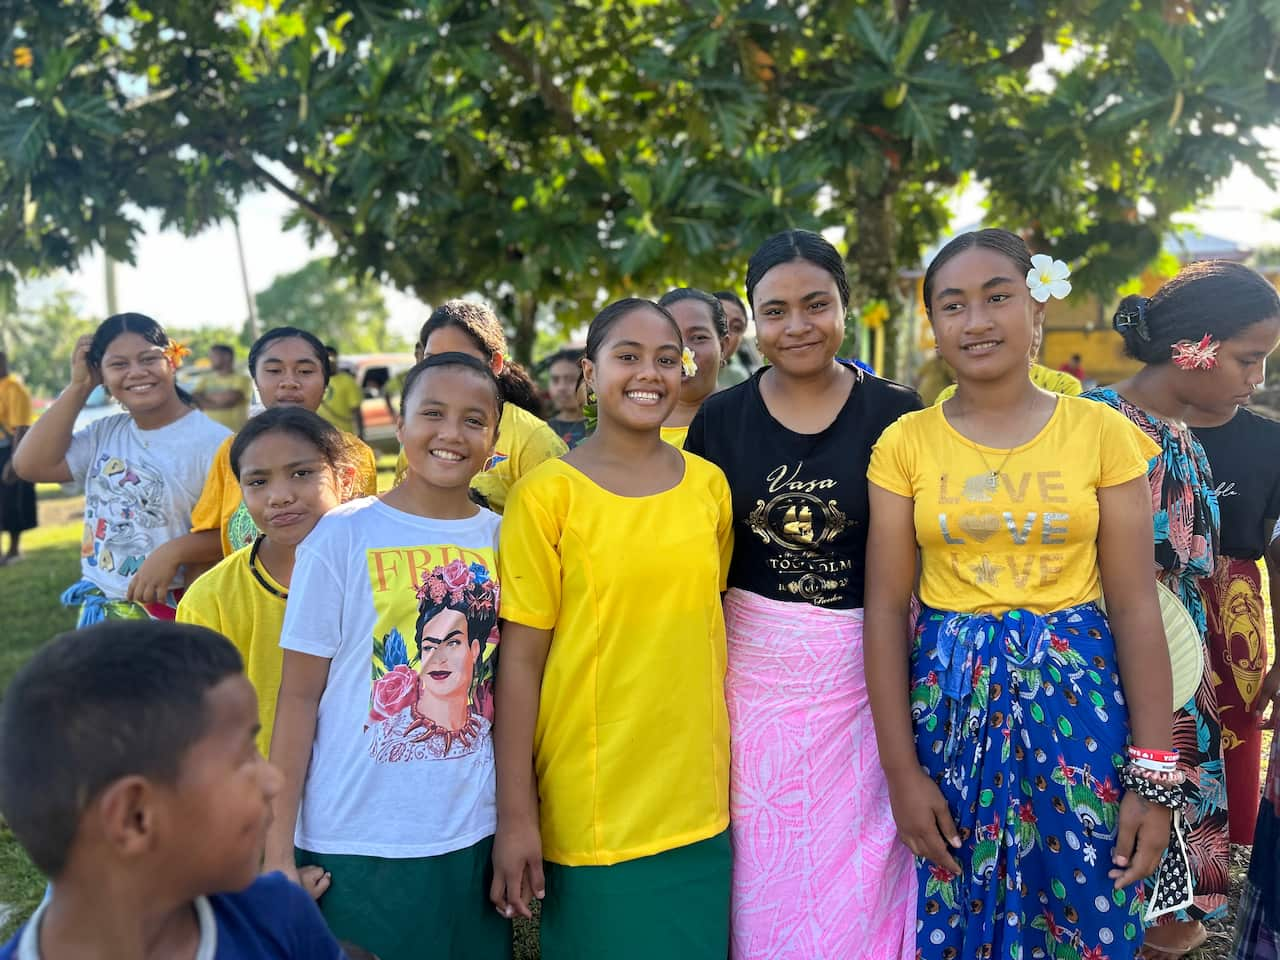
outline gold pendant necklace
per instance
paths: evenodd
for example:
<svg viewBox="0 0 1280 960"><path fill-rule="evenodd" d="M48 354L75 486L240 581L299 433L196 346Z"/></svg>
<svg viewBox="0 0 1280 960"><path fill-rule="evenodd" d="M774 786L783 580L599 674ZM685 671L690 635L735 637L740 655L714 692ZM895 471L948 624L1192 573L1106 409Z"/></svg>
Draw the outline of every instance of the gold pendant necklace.
<svg viewBox="0 0 1280 960"><path fill-rule="evenodd" d="M966 437L965 439L978 455L982 462L986 472L968 477L964 484L964 496L971 502L989 502L992 495L998 490L1000 477L1017 447L1012 447L1006 451L999 465L993 469L980 446ZM1034 415L1036 403L1033 402L1023 425Z"/></svg>

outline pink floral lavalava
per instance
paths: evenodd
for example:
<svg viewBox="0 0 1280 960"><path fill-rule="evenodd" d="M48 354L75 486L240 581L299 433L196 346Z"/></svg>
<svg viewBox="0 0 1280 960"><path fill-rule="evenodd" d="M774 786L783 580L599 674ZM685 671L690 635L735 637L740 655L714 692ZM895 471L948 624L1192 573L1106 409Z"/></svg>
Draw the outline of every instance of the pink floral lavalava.
<svg viewBox="0 0 1280 960"><path fill-rule="evenodd" d="M400 664L379 679L373 686L369 722L376 723L394 716L417 700L419 677L406 664Z"/></svg>

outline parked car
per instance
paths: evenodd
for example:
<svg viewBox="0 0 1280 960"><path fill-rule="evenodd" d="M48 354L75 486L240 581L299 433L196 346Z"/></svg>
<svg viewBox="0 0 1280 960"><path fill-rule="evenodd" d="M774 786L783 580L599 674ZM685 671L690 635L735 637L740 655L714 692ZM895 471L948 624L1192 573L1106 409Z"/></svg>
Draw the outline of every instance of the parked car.
<svg viewBox="0 0 1280 960"><path fill-rule="evenodd" d="M76 417L74 424L73 431L77 432L98 420L124 411L123 407L108 394L104 386L100 384L93 388L83 407Z"/></svg>
<svg viewBox="0 0 1280 960"><path fill-rule="evenodd" d="M396 421L391 404L398 402L398 378L415 364L413 353L378 353L340 356L339 367L354 376L365 398L360 407L365 442L378 453L395 454L400 449L396 436Z"/></svg>

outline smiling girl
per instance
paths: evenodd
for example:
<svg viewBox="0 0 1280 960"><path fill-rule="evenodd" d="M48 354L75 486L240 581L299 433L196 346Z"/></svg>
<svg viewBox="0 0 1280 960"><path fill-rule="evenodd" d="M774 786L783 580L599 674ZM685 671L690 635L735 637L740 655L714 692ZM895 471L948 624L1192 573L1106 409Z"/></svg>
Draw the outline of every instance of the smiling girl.
<svg viewBox="0 0 1280 960"><path fill-rule="evenodd" d="M1070 944L1075 956L1131 960L1142 938L1141 880L1154 871L1170 836L1170 810L1149 801L1164 780L1140 765L1150 755L1166 763L1171 739L1171 670L1151 568L1150 499L1144 474L1156 447L1124 418L1096 403L1042 391L1029 377L1030 354L1048 299L1021 238L1003 230L985 230L959 236L941 250L927 269L922 292L940 354L956 374L957 394L941 405L908 414L885 430L871 455L866 590L866 672L880 754L899 835L917 856L917 955L925 960L983 957L1005 960L1057 953L1057 944ZM918 573L921 611L912 633L911 604ZM1126 762L1130 732L1133 744L1149 752ZM1105 589L1108 615L1098 606Z"/></svg>
<svg viewBox="0 0 1280 960"><path fill-rule="evenodd" d="M474 357L489 366L501 387L504 405L494 452L473 481L473 488L490 508L501 514L511 485L543 461L566 453L567 445L540 417L536 388L526 371L511 359L502 325L488 305L472 301L450 300L435 309L421 329L417 349L423 357L445 352L460 352ZM406 470L406 452L402 451L396 469L397 483Z"/></svg>
<svg viewBox="0 0 1280 960"><path fill-rule="evenodd" d="M261 335L250 349L247 363L259 395L267 409L292 406L316 413L321 403L329 377L328 356L322 343L312 333L292 327L276 327ZM218 559L255 542L261 527L253 520L230 462L230 437L218 451L199 500L192 514L192 535L182 541L183 562ZM355 435L344 431L339 434L347 450L341 471L337 476L340 501L377 493L376 461L372 450Z"/></svg>
<svg viewBox="0 0 1280 960"><path fill-rule="evenodd" d="M15 472L31 482L79 482L85 486L84 534L81 546L81 580L62 595L64 605L80 605L79 627L105 619L174 618L175 593L186 586L184 572L163 559L164 546L190 530L191 513L218 445L230 432L193 407L174 378L184 352L152 318L130 312L105 319L93 335L80 338L73 352L71 383L31 429L13 457ZM75 420L94 387L101 383L126 411L95 422L73 434Z"/></svg>
<svg viewBox="0 0 1280 960"><path fill-rule="evenodd" d="M326 515L299 547L281 637L283 664L271 757L286 777L267 842L266 867L295 877L295 861L318 865L333 877L321 909L338 938L361 943L384 960L416 960L426 952L446 960L511 956L510 926L494 914L485 897L496 817L491 720L499 593L496 572L498 517L470 501L469 486L492 452L503 405L497 381L487 365L462 353L441 353L421 361L406 376L397 433L408 461L405 479L387 494L343 504Z"/></svg>
<svg viewBox="0 0 1280 960"><path fill-rule="evenodd" d="M663 442L660 429L678 401L682 373L680 328L666 310L647 300L626 299L607 306L588 327L584 376L599 405L596 431L564 457L541 465L514 488L503 521L500 559L503 576L503 678L498 687L499 833L495 841L492 901L503 916L528 915L531 897L543 898L540 929L542 956L548 960L594 956L724 960L728 946L730 855L728 835L728 728L724 697L725 641L720 597L732 543L729 489L719 468Z"/></svg>
<svg viewBox="0 0 1280 960"><path fill-rule="evenodd" d="M703 403L717 388L717 376L723 366L729 330L724 307L715 296L693 288L677 288L663 295L657 302L670 312L680 327L684 345L694 358L695 373L682 379L679 401L663 426L662 435L664 440L678 447L684 446L689 426Z"/></svg>
<svg viewBox="0 0 1280 960"><path fill-rule="evenodd" d="M1137 373L1114 386L1085 394L1123 413L1160 447L1160 456L1152 461L1148 479L1150 503L1154 511L1155 574L1179 597L1205 636L1207 629L1205 591L1220 552L1220 515L1210 465L1186 421L1201 411L1245 402L1263 377L1266 358L1280 341L1280 316L1275 289L1256 272L1231 261L1215 260L1189 264L1150 298L1131 296L1122 301L1112 321L1130 356L1144 364ZM1223 739L1213 647L1208 646L1202 684L1190 703L1177 705L1173 739L1179 767L1187 777L1185 812L1195 897L1186 909L1160 918L1160 924L1148 930L1146 956L1159 958L1162 953L1183 953L1204 943L1209 935L1202 922L1227 911L1229 854L1228 790L1223 765ZM1256 810L1256 794L1243 801ZM1219 680L1234 682L1229 673Z"/></svg>
<svg viewBox="0 0 1280 960"><path fill-rule="evenodd" d="M733 739L731 790L734 849L733 954L734 958L900 957L913 955L910 855L893 836L886 784L870 739L871 718L862 668L863 571L868 507L865 476L872 446L887 425L922 404L912 391L835 360L844 336L849 290L841 255L820 234L795 230L769 237L748 261L747 290L768 367L707 401L692 424L686 447L723 467L733 492L735 546L725 603L728 632L727 694Z"/></svg>

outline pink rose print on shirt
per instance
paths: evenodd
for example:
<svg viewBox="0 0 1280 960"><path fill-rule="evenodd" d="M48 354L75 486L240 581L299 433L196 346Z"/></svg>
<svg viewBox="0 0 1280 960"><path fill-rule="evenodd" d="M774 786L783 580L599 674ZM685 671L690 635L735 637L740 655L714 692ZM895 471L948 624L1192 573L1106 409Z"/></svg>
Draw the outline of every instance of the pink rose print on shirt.
<svg viewBox="0 0 1280 960"><path fill-rule="evenodd" d="M394 716L417 701L419 679L417 674L405 664L399 664L375 683L373 688L369 722L376 723Z"/></svg>

